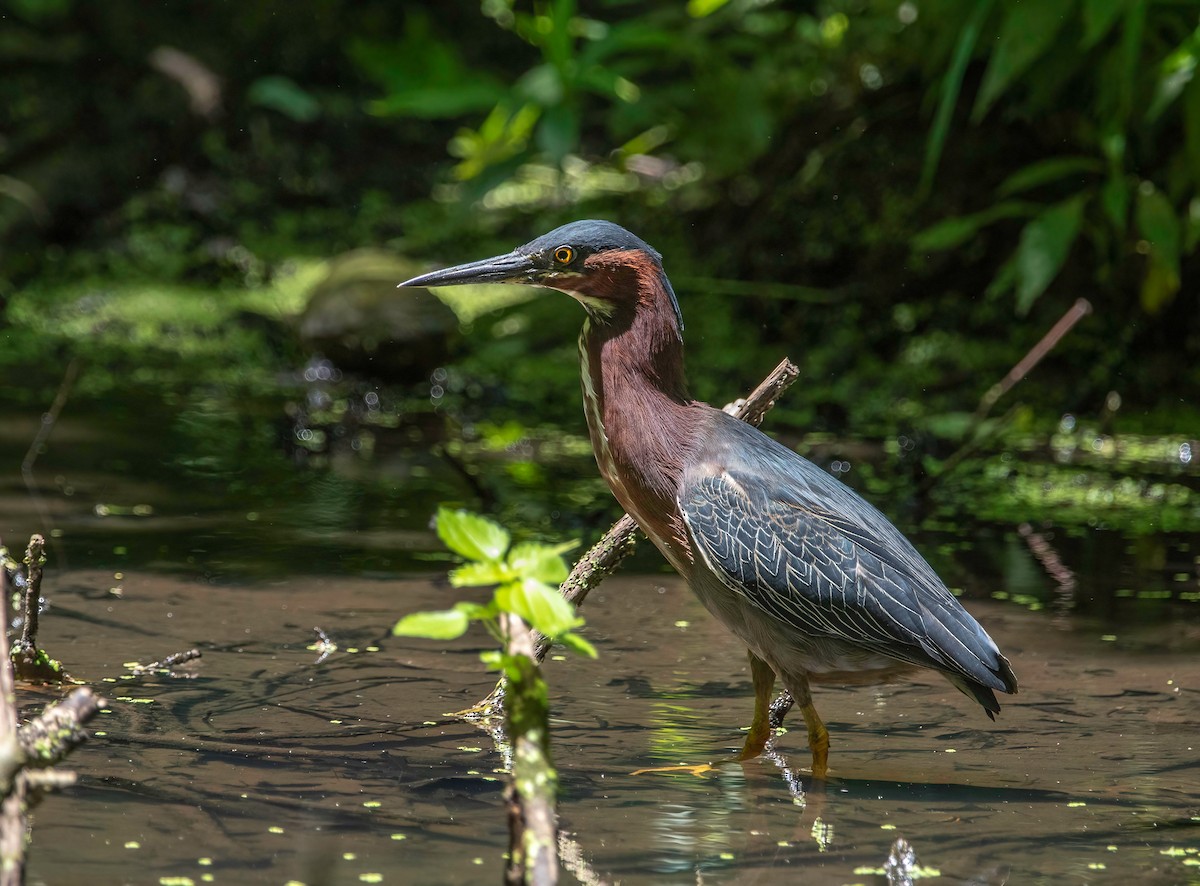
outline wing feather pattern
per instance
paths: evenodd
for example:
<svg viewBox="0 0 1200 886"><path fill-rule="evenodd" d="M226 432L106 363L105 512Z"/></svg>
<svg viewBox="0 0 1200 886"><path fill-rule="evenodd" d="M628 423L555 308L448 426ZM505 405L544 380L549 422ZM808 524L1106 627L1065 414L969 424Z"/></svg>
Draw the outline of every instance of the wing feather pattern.
<svg viewBox="0 0 1200 886"><path fill-rule="evenodd" d="M957 601L918 552L884 516L838 480L743 423L721 418L720 448L683 479L678 502L685 523L703 560L727 587L761 611L808 635L843 641L903 661L939 670L992 713L1000 709L992 690L1016 691L1016 681L1010 666L985 631Z"/></svg>

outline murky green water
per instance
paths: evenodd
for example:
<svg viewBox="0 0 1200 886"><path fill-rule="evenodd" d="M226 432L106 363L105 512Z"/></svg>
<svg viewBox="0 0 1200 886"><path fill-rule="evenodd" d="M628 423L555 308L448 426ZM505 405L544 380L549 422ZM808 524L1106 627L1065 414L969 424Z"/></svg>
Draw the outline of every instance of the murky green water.
<svg viewBox="0 0 1200 886"><path fill-rule="evenodd" d="M350 458L315 470L234 447L184 471L132 413L124 420L63 420L36 467L34 500L15 470L0 481L0 529L11 548L47 523L62 532L52 543L42 644L111 700L93 739L70 759L80 784L42 804L35 817L30 883L264 883L470 883L498 881L507 839L501 801L503 754L484 731L446 716L484 696L492 682L478 661L482 632L449 646L389 636L397 615L458 600L425 522L436 500L471 496L473 470L505 475L518 491L559 476L594 479L594 468L575 454L542 459L522 450L481 456L464 471L424 447L378 453L367 468ZM1200 883L1200 535L1189 527L1130 535L1102 520L1055 529L1053 508L1028 516L1076 581L1072 589L1055 582L1012 523L936 507L916 541L1013 660L1022 688L995 723L932 674L886 688L820 689L816 701L832 732L832 778L814 786L802 729L781 737L774 756L705 775L630 775L638 768L713 760L739 746L752 706L744 652L672 575L657 573L652 552L593 594L584 613L601 658L550 661L555 751L562 783L561 822L582 880L627 883L877 883L891 842L902 835L944 883ZM532 523L562 522L562 535L598 535L591 497L571 510L569 483L551 489ZM149 661L194 645L204 656L173 675L123 679L125 661ZM16 417L0 438L5 465L17 465L38 423ZM1106 482L1151 508L1155 479L1132 489L1114 472ZM1197 477L1175 466L1163 485L1191 488ZM325 658L313 645L318 625L338 647ZM21 697L32 708L55 694L39 689ZM537 462L540 480L518 466Z"/></svg>
<svg viewBox="0 0 1200 886"><path fill-rule="evenodd" d="M1135 629L1086 619L1058 619L996 602L971 606L1016 664L1023 688L994 725L939 678L888 687L821 691L817 700L833 734L833 776L824 787L810 783L802 729L780 738L775 756L706 775L629 775L640 767L709 761L737 746L750 712L750 682L740 646L711 621L678 580L664 576L611 579L588 603L589 634L601 659L551 661L555 748L562 779L562 823L587 866L610 883L769 883L781 875L816 883L872 883L893 839L903 835L944 882L1196 882L1200 848L1200 623L1195 617ZM31 883L150 882L173 875L231 883L467 883L496 881L507 841L500 797L503 756L485 732L444 716L483 696L491 685L476 660L481 636L447 647L386 636L396 611L442 605L451 593L438 580L292 577L257 586L93 571L55 575L44 642L90 682L118 675L131 650L145 650L145 660L196 644L205 656L173 676L99 684L112 701L95 738L72 759L81 785L47 802L36 816ZM311 646L316 624L340 647L322 662Z"/></svg>

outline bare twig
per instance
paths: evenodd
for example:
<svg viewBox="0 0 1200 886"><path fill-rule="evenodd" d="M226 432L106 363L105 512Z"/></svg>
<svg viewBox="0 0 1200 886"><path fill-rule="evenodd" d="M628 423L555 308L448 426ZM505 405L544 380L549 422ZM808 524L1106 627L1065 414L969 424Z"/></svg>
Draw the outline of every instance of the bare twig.
<svg viewBox="0 0 1200 886"><path fill-rule="evenodd" d="M40 427L21 464L21 472L25 485L39 515L44 531L50 533L49 514L35 484L33 468L38 456L51 433L66 402L78 374L79 366L79 358L74 358L68 364L58 390L49 410L43 414ZM56 550L60 567L64 560L60 545Z"/></svg>
<svg viewBox="0 0 1200 886"><path fill-rule="evenodd" d="M44 537L35 533L30 539L26 552L24 561L26 568L26 582L23 597L23 624L20 644L25 648L36 648L39 616L40 612L40 591L45 558L44 554L45 542Z"/></svg>
<svg viewBox="0 0 1200 886"><path fill-rule="evenodd" d="M1000 381L993 385L982 397L970 422L965 442L942 463L936 472L928 475L919 486L919 493L926 493L937 482L950 473L969 455L981 446L984 441L995 433L996 428L1002 426L1015 411L1015 406L987 433L978 433L998 400L1034 369L1037 365L1081 319L1092 311L1091 303L1081 298L1076 301L1053 326Z"/></svg>
<svg viewBox="0 0 1200 886"><path fill-rule="evenodd" d="M22 601L24 611L22 635L13 645L11 653L11 664L17 678L34 682L59 683L69 679L59 662L53 659L36 645L39 617L45 541L41 535L34 534L30 539L25 556L25 579Z"/></svg>
<svg viewBox="0 0 1200 886"><path fill-rule="evenodd" d="M1000 398L1033 370L1037 365L1081 319L1091 313L1092 307L1088 299L1080 298L1069 308L1055 324L1004 377L987 391L979 403L975 415L977 421L985 417Z"/></svg>

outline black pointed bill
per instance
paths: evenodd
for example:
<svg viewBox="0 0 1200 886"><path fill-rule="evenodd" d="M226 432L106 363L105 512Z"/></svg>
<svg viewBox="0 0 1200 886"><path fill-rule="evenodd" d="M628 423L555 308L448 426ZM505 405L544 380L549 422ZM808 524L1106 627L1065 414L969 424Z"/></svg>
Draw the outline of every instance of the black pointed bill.
<svg viewBox="0 0 1200 886"><path fill-rule="evenodd" d="M536 283L536 273L538 269L531 257L514 252L508 254L427 273L398 284L399 287L416 287L495 283L512 283L525 284Z"/></svg>

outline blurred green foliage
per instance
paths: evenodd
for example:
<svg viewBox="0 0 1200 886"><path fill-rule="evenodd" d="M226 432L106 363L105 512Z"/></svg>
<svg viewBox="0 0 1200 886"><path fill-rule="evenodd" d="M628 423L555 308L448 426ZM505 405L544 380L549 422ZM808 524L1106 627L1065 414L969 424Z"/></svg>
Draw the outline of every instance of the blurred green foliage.
<svg viewBox="0 0 1200 886"><path fill-rule="evenodd" d="M26 382L7 399L45 403L71 355L113 370L82 377L76 395L104 399L126 387L201 403L215 386L268 394L304 360L288 325L301 306L294 273L351 248L386 247L420 261L461 261L496 253L573 217L604 216L626 225L660 249L683 303L695 395L722 403L747 392L785 353L803 363L804 379L771 416L775 429L921 441L905 467L918 474L962 442L980 399L1081 294L1096 308L1009 397L1030 404L1019 431L1050 430L1064 412L1098 417L1119 391L1121 432L1185 433L1200 420L1200 317L1193 288L1200 231L1200 33L1194 6L1165 0L813 0L707 0L645 5L622 0L395 4L384 0L296 0L287 13L252 4L199 17L177 4L96 4L75 0L10 0L0 37L0 371ZM465 292L454 300L468 343L439 379L396 395L396 415L448 417L470 458L503 448L502 519L547 528L563 508L600 509L600 486L567 485L537 454L554 439L582 440L575 347L579 312L554 296L474 304ZM360 392L349 383L295 426L293 444L316 460ZM553 502L517 499L547 484L564 489ZM520 442L496 443L512 427Z"/></svg>

